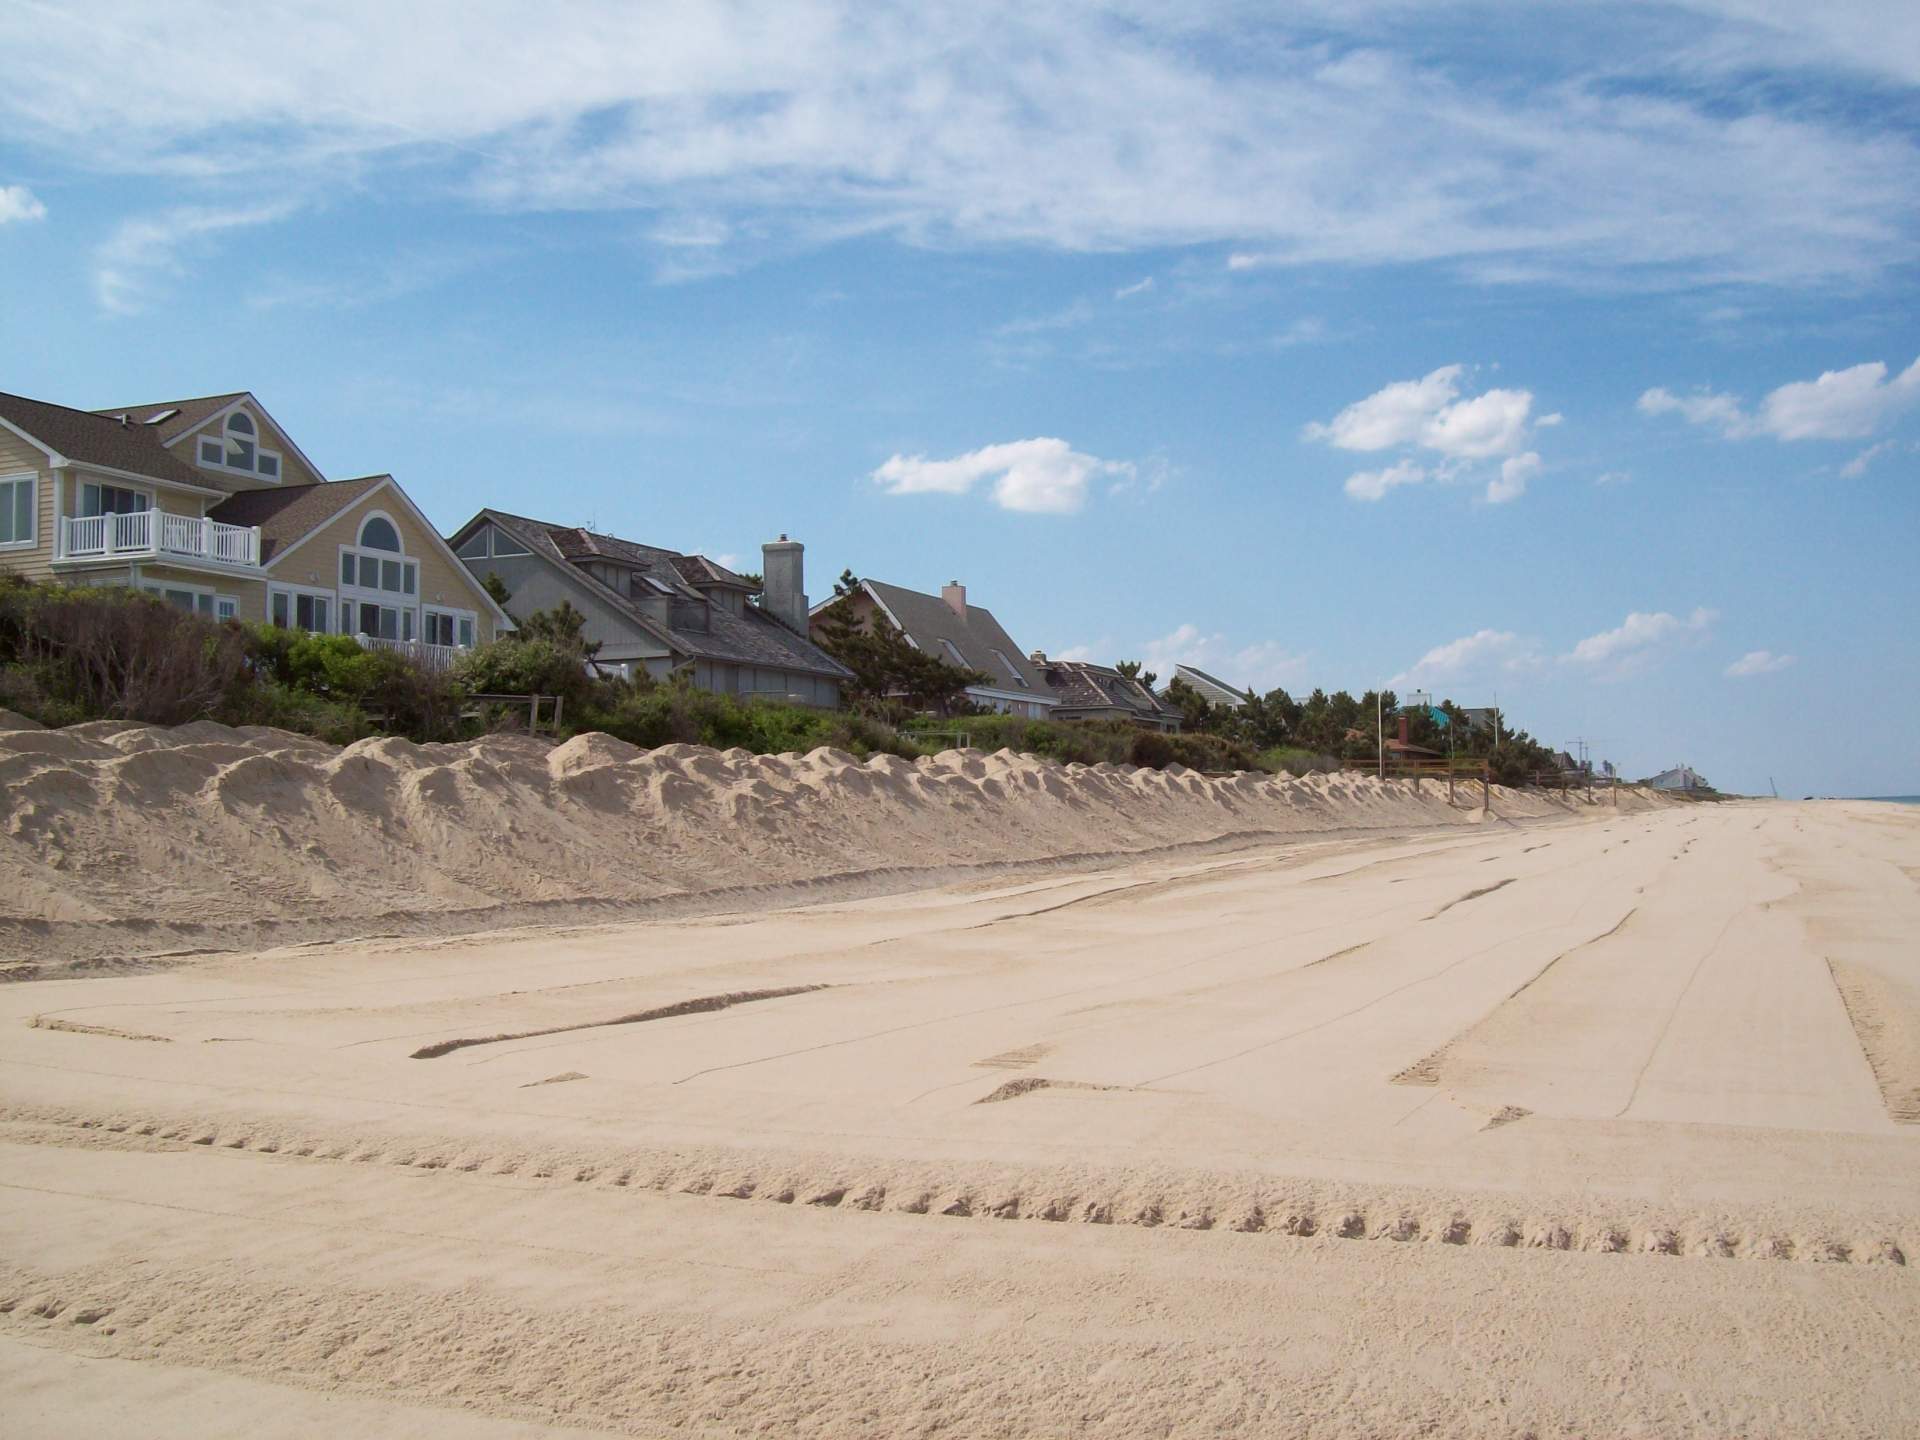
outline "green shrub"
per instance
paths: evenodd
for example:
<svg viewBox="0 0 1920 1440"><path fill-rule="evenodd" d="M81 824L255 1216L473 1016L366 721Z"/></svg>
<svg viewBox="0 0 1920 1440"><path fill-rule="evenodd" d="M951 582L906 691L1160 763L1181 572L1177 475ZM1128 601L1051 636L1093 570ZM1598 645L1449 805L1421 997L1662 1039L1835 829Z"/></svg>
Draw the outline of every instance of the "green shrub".
<svg viewBox="0 0 1920 1440"><path fill-rule="evenodd" d="M564 711L581 709L596 701L603 683L588 672L584 655L577 647L549 638L520 639L509 636L471 650L457 662L453 674L461 686L470 694L548 695L561 697Z"/></svg>
<svg viewBox="0 0 1920 1440"><path fill-rule="evenodd" d="M1138 731L1133 737L1129 752L1130 763L1145 768L1163 769L1175 761L1175 748L1171 738L1163 733L1144 729Z"/></svg>
<svg viewBox="0 0 1920 1440"><path fill-rule="evenodd" d="M0 651L12 672L6 691L17 703L33 707L42 723L72 723L80 719L110 718L173 725L217 714L251 684L249 637L239 625L213 623L130 589L28 585L15 580L0 590Z"/></svg>

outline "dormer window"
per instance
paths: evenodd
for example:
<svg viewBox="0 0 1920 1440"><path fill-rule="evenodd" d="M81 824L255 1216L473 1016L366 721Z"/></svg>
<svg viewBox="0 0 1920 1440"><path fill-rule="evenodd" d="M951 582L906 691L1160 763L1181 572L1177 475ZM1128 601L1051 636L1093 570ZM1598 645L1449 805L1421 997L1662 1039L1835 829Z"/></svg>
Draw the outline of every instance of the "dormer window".
<svg viewBox="0 0 1920 1440"><path fill-rule="evenodd" d="M992 652L1010 677L1019 687L1025 689L1030 687L1026 679L1006 654L995 647Z"/></svg>
<svg viewBox="0 0 1920 1440"><path fill-rule="evenodd" d="M277 481L281 475L281 457L278 452L259 447L257 427L251 416L240 410L236 410L226 417L221 436L202 436L198 443L199 462L203 465Z"/></svg>
<svg viewBox="0 0 1920 1440"><path fill-rule="evenodd" d="M955 644L949 639L942 637L940 642L951 662L961 668L969 668L964 657Z"/></svg>

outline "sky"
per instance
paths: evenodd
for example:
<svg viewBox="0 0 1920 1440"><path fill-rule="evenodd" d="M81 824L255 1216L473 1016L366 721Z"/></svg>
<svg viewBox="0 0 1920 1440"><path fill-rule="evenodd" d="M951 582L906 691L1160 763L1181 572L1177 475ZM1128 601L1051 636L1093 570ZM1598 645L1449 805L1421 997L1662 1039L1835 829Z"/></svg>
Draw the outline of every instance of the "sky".
<svg viewBox="0 0 1920 1440"><path fill-rule="evenodd" d="M957 578L1025 647L1067 657L1195 664L1240 686L1411 691L1502 708L1540 740L1612 760L1631 777L1687 762L1727 789L1788 795L1920 793L1920 9L1887 1L1695 0L1691 3L954 4L224 3L13 2L0 8L0 49L17 58L0 109L0 388L87 409L249 389L330 477L389 471L447 532L484 504L759 568L759 544L785 532L804 542L814 598L843 570L928 591Z"/></svg>

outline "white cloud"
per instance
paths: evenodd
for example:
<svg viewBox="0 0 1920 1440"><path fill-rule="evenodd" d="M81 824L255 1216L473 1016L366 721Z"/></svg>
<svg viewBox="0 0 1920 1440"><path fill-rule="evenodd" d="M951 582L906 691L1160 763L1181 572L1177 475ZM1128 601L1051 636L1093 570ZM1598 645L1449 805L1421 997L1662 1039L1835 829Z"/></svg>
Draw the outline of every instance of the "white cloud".
<svg viewBox="0 0 1920 1440"><path fill-rule="evenodd" d="M1229 4L1158 8L1115 2L1036 7L1000 0L948 7L784 0L636 5L596 0L547 7L533 26L513 7L452 0L349 0L277 14L273 65L220 66L233 38L232 6L213 0L93 0L87 7L0 6L0 49L36 58L34 83L0 90L0 127L12 144L72 156L97 172L279 182L332 192L463 193L488 209L700 210L802 243L876 230L927 243L1035 244L1080 251L1221 243L1237 266L1451 261L1485 276L1681 286L1708 280L1786 285L1876 277L1912 260L1913 138L1877 118L1875 89L1842 87L1904 45L1884 17L1841 29L1819 7L1748 2L1730 17L1699 6L1624 20L1515 16L1479 37L1484 67L1420 49L1435 31L1388 4L1323 5L1269 16ZM1807 105L1802 87L1741 85L1758 56L1860 103Z"/></svg>
<svg viewBox="0 0 1920 1440"><path fill-rule="evenodd" d="M1824 372L1816 380L1790 383L1771 391L1762 404L1760 423L1764 430L1782 440L1865 438L1902 410L1920 399L1920 358L1889 383L1886 364L1876 361L1856 365L1844 370Z"/></svg>
<svg viewBox="0 0 1920 1440"><path fill-rule="evenodd" d="M1842 466L1839 473L1844 478L1854 479L1864 475L1870 466L1881 456L1894 448L1894 442L1890 440L1880 442L1866 449Z"/></svg>
<svg viewBox="0 0 1920 1440"><path fill-rule="evenodd" d="M1328 423L1313 422L1305 427L1304 436L1349 451L1373 452L1417 442L1428 425L1458 396L1458 380L1464 366L1455 364L1436 369L1421 379L1390 383L1366 398L1348 405Z"/></svg>
<svg viewBox="0 0 1920 1440"><path fill-rule="evenodd" d="M1524 493L1530 480L1542 470L1542 461L1538 453L1530 451L1506 458L1502 463L1499 475L1488 482L1484 494L1485 500L1490 504L1505 503L1517 498Z"/></svg>
<svg viewBox="0 0 1920 1440"><path fill-rule="evenodd" d="M1144 668L1155 672L1164 686L1177 664L1188 664L1216 676L1230 685L1250 687L1259 693L1298 682L1304 674L1308 656L1288 650L1276 640L1236 645L1219 633L1205 632L1190 621L1140 647Z"/></svg>
<svg viewBox="0 0 1920 1440"><path fill-rule="evenodd" d="M1652 417L1678 412L1689 424L1720 428L1727 438L1741 438L1752 433L1752 421L1744 412L1737 397L1702 389L1679 397L1663 387L1655 387L1644 391L1637 401L1637 410Z"/></svg>
<svg viewBox="0 0 1920 1440"><path fill-rule="evenodd" d="M1539 663L1537 653L1532 644L1514 632L1485 628L1429 650L1409 668L1389 680L1389 688L1399 689L1412 685L1430 686L1460 679L1487 679L1498 673L1522 670Z"/></svg>
<svg viewBox="0 0 1920 1440"><path fill-rule="evenodd" d="M1114 299L1119 300L1124 299L1151 291L1155 285L1155 280L1151 275L1133 283L1122 287L1114 292Z"/></svg>
<svg viewBox="0 0 1920 1440"><path fill-rule="evenodd" d="M1595 477L1594 483L1598 486L1612 486L1629 483L1632 479L1630 472L1622 471L1606 471Z"/></svg>
<svg viewBox="0 0 1920 1440"><path fill-rule="evenodd" d="M1619 627L1584 638L1563 658L1574 663L1597 667L1630 665L1657 647L1673 639L1704 634L1719 616L1715 611L1700 606L1684 619L1667 612L1631 612Z"/></svg>
<svg viewBox="0 0 1920 1440"><path fill-rule="evenodd" d="M181 252L223 232L277 222L294 212L292 202L272 202L238 209L214 209L188 206L126 221L94 251L93 281L96 299L103 308L114 313L135 313L150 304L157 285L182 272Z"/></svg>
<svg viewBox="0 0 1920 1440"><path fill-rule="evenodd" d="M1426 450L1441 457L1438 470L1430 471L1409 457L1383 469L1355 473L1345 481L1345 492L1354 499L1376 502L1394 488L1434 479L1447 480L1471 476L1474 463L1504 457L1498 475L1488 480L1483 496L1491 504L1517 499L1543 467L1539 454L1522 449L1528 440L1533 394L1525 390L1494 388L1464 399L1459 398L1464 365L1453 363L1416 380L1394 382L1342 410L1329 422L1306 425L1302 436L1348 451L1371 452L1398 448ZM1561 422L1558 413L1545 418L1550 425Z"/></svg>
<svg viewBox="0 0 1920 1440"><path fill-rule="evenodd" d="M1344 483L1345 493L1352 498L1367 501L1379 501L1392 489L1406 485L1422 483L1427 479L1426 469L1408 458L1381 470L1357 472L1349 476Z"/></svg>
<svg viewBox="0 0 1920 1440"><path fill-rule="evenodd" d="M1443 407L1427 420L1418 441L1424 447L1456 459L1474 460L1515 453L1522 441L1533 397L1527 392L1495 388L1473 398Z"/></svg>
<svg viewBox="0 0 1920 1440"><path fill-rule="evenodd" d="M45 206L29 188L21 185L0 185L0 226L11 223L37 221L44 218L47 212Z"/></svg>
<svg viewBox="0 0 1920 1440"><path fill-rule="evenodd" d="M1889 381L1887 364L1877 361L1861 363L1842 370L1823 372L1816 380L1785 383L1766 394L1756 412L1749 415L1736 396L1702 389L1680 397L1659 386L1645 391L1637 407L1649 416L1677 413L1692 424L1717 428L1728 440L1766 434L1782 441L1866 438L1920 400L1920 358L1902 372Z"/></svg>
<svg viewBox="0 0 1920 1440"><path fill-rule="evenodd" d="M1749 652L1727 666L1723 674L1730 678L1746 678L1775 673L1784 669L1795 663L1797 657L1790 654L1777 654L1768 650L1762 649Z"/></svg>
<svg viewBox="0 0 1920 1440"><path fill-rule="evenodd" d="M1129 478L1138 472L1131 462L1103 460L1074 450L1062 439L1043 437L987 446L943 461L896 454L871 473L871 478L890 494L967 494L982 480L991 479L993 502L1008 510L1027 513L1071 514L1083 507L1089 482L1095 476Z"/></svg>

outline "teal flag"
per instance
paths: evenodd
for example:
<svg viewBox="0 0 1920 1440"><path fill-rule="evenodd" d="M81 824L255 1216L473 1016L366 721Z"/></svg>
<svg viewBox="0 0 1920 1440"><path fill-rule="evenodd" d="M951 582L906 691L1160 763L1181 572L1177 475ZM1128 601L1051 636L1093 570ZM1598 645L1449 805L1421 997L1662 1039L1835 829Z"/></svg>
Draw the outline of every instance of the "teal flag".
<svg viewBox="0 0 1920 1440"><path fill-rule="evenodd" d="M1430 716L1437 726L1444 729L1450 727L1450 719L1446 713L1437 707L1428 707Z"/></svg>

